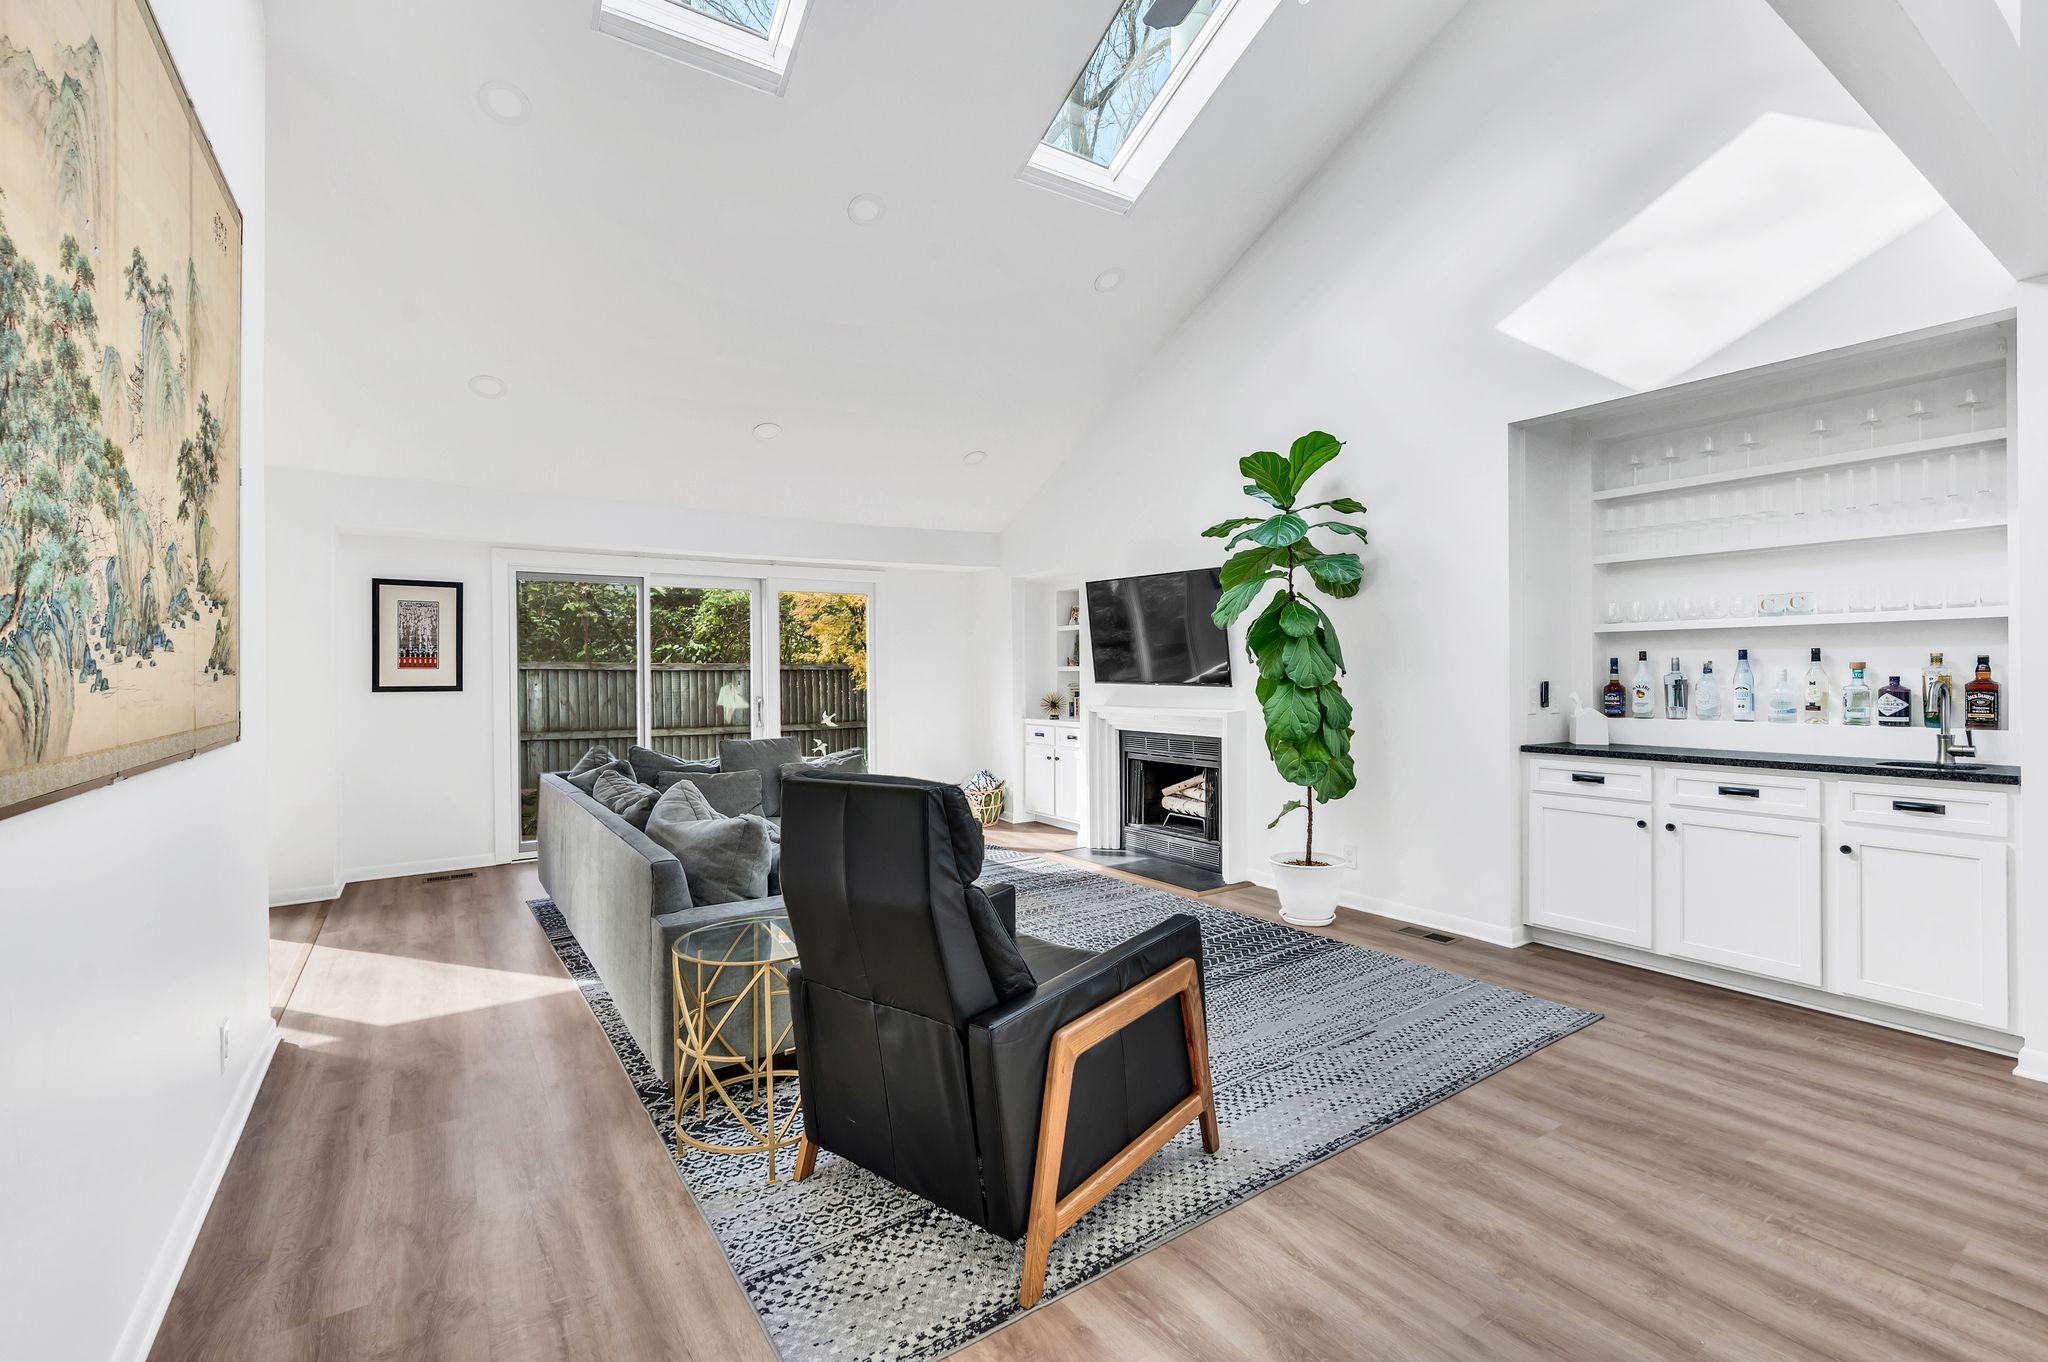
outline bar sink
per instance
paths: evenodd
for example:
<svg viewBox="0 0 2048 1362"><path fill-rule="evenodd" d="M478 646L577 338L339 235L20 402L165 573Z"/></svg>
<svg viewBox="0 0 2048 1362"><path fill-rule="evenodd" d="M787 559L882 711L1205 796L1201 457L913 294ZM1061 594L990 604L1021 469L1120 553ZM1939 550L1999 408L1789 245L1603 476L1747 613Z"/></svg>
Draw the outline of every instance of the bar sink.
<svg viewBox="0 0 2048 1362"><path fill-rule="evenodd" d="M1924 770L1967 770L1976 769L1986 764L1978 761L1958 761L1951 763L1944 763L1935 761L1894 759L1875 762L1878 766Z"/></svg>

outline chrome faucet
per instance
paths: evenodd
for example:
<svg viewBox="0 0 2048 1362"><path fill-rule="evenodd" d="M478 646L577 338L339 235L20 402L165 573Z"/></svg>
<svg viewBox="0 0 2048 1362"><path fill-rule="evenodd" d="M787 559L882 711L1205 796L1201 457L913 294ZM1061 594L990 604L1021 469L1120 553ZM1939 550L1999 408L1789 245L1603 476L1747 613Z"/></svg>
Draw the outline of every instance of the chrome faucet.
<svg viewBox="0 0 2048 1362"><path fill-rule="evenodd" d="M1950 723L1951 688L1947 685L1936 685L1931 692L1939 720L1938 745L1938 766L1955 767L1958 757L1974 759L1977 755L1973 735L1966 732L1961 743L1957 742Z"/></svg>

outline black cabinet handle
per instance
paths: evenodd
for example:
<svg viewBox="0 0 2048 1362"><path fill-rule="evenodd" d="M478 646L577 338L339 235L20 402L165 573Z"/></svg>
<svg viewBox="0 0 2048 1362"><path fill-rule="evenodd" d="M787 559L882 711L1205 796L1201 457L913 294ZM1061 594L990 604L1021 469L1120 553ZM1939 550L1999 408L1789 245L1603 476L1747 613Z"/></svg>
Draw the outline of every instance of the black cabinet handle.
<svg viewBox="0 0 2048 1362"><path fill-rule="evenodd" d="M1847 844L1842 844L1839 849L1841 854L1848 855L1853 854L1853 847Z"/></svg>
<svg viewBox="0 0 2048 1362"><path fill-rule="evenodd" d="M1575 772L1570 775L1573 782L1591 784L1606 784L1606 777L1602 775Z"/></svg>
<svg viewBox="0 0 2048 1362"><path fill-rule="evenodd" d="M1677 831L1675 823L1666 822L1665 829L1668 832L1673 832Z"/></svg>
<svg viewBox="0 0 2048 1362"><path fill-rule="evenodd" d="M1760 798L1761 793L1760 788L1722 785L1718 787L1718 793L1724 796L1732 796L1754 798Z"/></svg>
<svg viewBox="0 0 2048 1362"><path fill-rule="evenodd" d="M1637 822L1637 827L1640 829L1644 829L1648 826L1646 821L1638 819Z"/></svg>
<svg viewBox="0 0 2048 1362"><path fill-rule="evenodd" d="M1895 811L1944 815L1947 807L1943 804L1923 801L1903 800L1894 800L1892 806Z"/></svg>

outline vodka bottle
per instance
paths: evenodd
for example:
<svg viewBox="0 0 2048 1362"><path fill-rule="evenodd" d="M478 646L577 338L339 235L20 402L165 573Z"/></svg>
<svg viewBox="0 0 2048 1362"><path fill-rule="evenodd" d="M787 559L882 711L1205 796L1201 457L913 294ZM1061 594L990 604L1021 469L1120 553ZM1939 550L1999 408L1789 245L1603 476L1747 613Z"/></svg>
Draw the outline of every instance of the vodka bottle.
<svg viewBox="0 0 2048 1362"><path fill-rule="evenodd" d="M1756 717L1755 680L1747 649L1740 649L1734 675L1732 712L1731 717L1735 722L1753 722Z"/></svg>
<svg viewBox="0 0 2048 1362"><path fill-rule="evenodd" d="M1779 677L1772 687L1769 703L1769 721L1776 723L1791 723L1797 721L1800 709L1798 691L1789 673L1789 668L1781 668Z"/></svg>
<svg viewBox="0 0 2048 1362"><path fill-rule="evenodd" d="M1664 679L1664 696L1665 718L1670 719L1687 719L1689 683L1683 671L1679 657L1673 657Z"/></svg>
<svg viewBox="0 0 2048 1362"><path fill-rule="evenodd" d="M1693 695L1694 716L1703 721L1719 720L1721 716L1721 697L1719 679L1715 674L1712 661L1704 664Z"/></svg>

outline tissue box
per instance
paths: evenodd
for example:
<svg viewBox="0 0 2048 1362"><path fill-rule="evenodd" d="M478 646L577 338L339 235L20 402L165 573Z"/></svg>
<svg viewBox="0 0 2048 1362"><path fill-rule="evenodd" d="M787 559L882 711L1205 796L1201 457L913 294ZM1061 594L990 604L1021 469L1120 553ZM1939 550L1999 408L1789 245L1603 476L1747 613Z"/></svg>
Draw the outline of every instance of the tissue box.
<svg viewBox="0 0 2048 1362"><path fill-rule="evenodd" d="M1572 718L1572 741L1578 745L1604 746L1609 744L1609 719L1599 711L1590 708L1579 710Z"/></svg>

